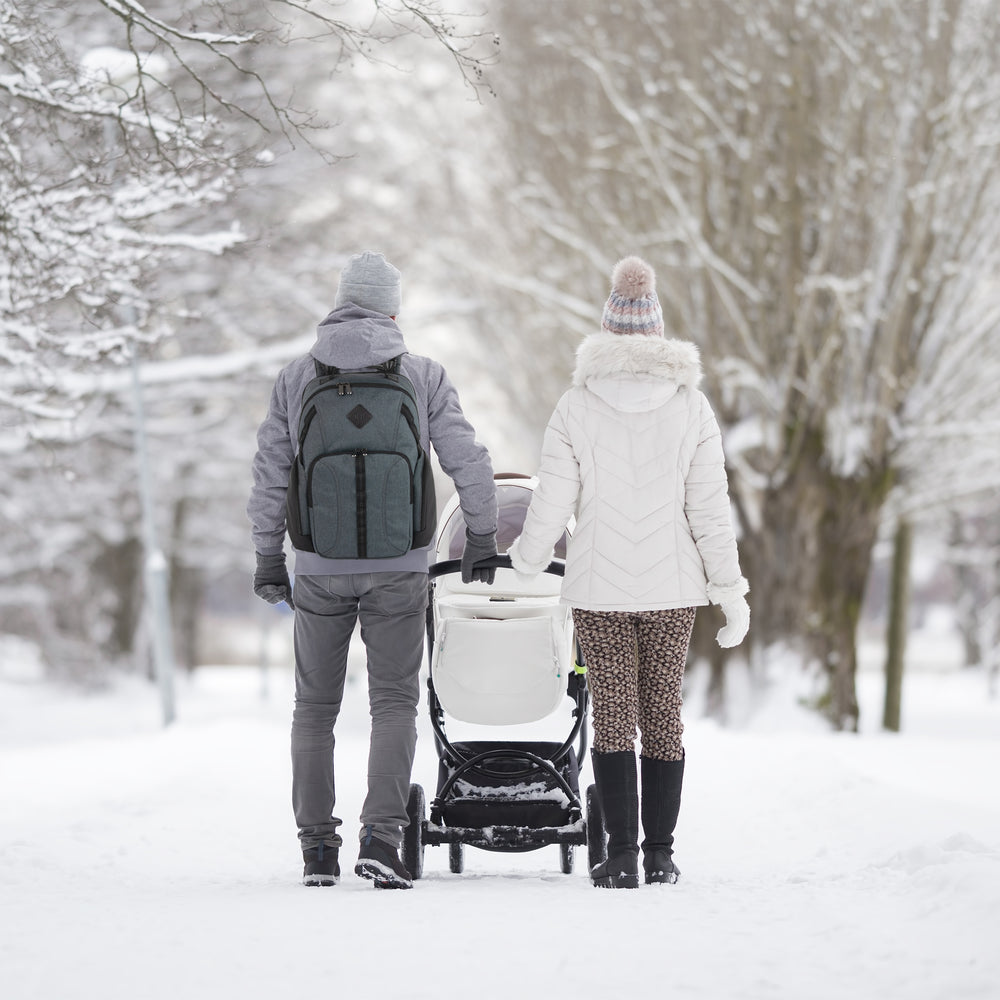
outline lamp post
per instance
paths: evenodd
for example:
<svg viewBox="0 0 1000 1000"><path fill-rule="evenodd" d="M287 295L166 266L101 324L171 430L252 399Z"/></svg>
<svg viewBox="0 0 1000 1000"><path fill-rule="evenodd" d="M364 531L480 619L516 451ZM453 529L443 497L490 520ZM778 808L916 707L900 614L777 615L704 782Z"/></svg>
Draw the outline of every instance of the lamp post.
<svg viewBox="0 0 1000 1000"><path fill-rule="evenodd" d="M159 544L155 520L140 368L137 347L134 337L129 349L131 366L134 421L134 441L141 510L143 550L143 575L146 611L151 630L154 670L160 695L163 726L169 726L176 718L174 688L174 656L168 582L168 562ZM108 48L97 48L87 53L83 61L84 72L89 78L106 84L108 89L119 93L136 75L135 53ZM113 121L107 118L105 126L105 144L109 154L113 156L116 146ZM126 326L134 329L138 323L133 306L126 304L122 309L122 318Z"/></svg>
<svg viewBox="0 0 1000 1000"><path fill-rule="evenodd" d="M142 531L144 555L144 580L147 610L151 624L154 670L160 693L163 724L168 727L176 718L174 687L174 657L168 583L168 562L159 544L154 514L139 359L134 343L131 348L131 361L134 417L134 437L142 517Z"/></svg>

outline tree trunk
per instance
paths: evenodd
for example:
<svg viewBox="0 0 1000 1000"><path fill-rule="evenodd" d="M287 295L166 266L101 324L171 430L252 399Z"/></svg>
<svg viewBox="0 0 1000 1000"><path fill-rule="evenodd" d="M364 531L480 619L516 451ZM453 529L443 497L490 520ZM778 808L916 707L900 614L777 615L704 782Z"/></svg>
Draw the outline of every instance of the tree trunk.
<svg viewBox="0 0 1000 1000"><path fill-rule="evenodd" d="M776 481L764 492L758 528L741 538L741 559L756 596L753 603L755 640L763 646L804 636L810 652L826 674L827 688L816 705L838 730L857 730L859 712L856 693L856 633L883 505L891 487L892 474L879 467L862 467L852 476L839 475L828 467L822 434L816 430L803 432L797 446L797 459L784 478Z"/></svg>
<svg viewBox="0 0 1000 1000"><path fill-rule="evenodd" d="M890 587L890 596L888 612L887 649L885 672L886 686L883 719L883 729L899 733L901 718L901 702L906 642L909 599L909 575L912 546L912 525L904 518L898 523L895 535Z"/></svg>
<svg viewBox="0 0 1000 1000"><path fill-rule="evenodd" d="M205 588L205 575L202 568L185 563L184 555L190 547L187 536L194 504L194 489L185 485L174 504L170 536L169 597L173 642L177 663L189 672L193 671L199 660L201 614ZM182 484L192 483L197 478L197 471L192 463L186 462L179 467L175 475L176 480Z"/></svg>
<svg viewBox="0 0 1000 1000"><path fill-rule="evenodd" d="M890 474L871 471L865 474L849 477L827 476L825 484L826 502L819 524L819 554L811 620L816 626L810 630L815 651L828 679L829 688L821 707L837 730L857 731L859 714L856 690L857 653L856 648L857 629L882 509L891 481Z"/></svg>
<svg viewBox="0 0 1000 1000"><path fill-rule="evenodd" d="M110 595L111 605L107 610L110 620L106 636L100 644L101 652L113 660L126 660L134 654L137 634L142 616L143 598L142 563L143 554L141 540L133 534L117 544L105 544L93 565L93 576L100 581L97 589Z"/></svg>
<svg viewBox="0 0 1000 1000"><path fill-rule="evenodd" d="M200 624L205 588L204 574L200 569L186 566L175 558L171 563L170 578L170 603L172 619L174 645L178 665L190 672L194 670L200 660L201 631Z"/></svg>
<svg viewBox="0 0 1000 1000"><path fill-rule="evenodd" d="M964 666L974 668L983 664L985 659L981 641L981 614L986 602L981 580L969 562L968 551L976 546L970 539L975 537L974 529L967 540L964 517L957 511L951 511L949 517L949 545L953 551L953 569L956 585L956 593L954 603L956 625L962 641L964 654Z"/></svg>

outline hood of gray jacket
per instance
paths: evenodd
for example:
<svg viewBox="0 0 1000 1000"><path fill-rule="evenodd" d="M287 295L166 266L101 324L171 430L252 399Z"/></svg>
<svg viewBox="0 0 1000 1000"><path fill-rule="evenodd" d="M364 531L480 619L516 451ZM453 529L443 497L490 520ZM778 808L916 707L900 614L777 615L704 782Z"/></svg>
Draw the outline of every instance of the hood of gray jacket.
<svg viewBox="0 0 1000 1000"><path fill-rule="evenodd" d="M379 364L407 352L402 333L394 320L385 314L370 311L352 304L347 304L331 312L318 326L316 342L310 350L311 355L322 363L342 369L357 369Z"/></svg>
<svg viewBox="0 0 1000 1000"><path fill-rule="evenodd" d="M683 387L697 388L703 376L697 345L687 341L635 335L620 335L601 332L587 337L578 347L573 382L575 386L585 387L617 410L631 412L655 409L667 402Z"/></svg>

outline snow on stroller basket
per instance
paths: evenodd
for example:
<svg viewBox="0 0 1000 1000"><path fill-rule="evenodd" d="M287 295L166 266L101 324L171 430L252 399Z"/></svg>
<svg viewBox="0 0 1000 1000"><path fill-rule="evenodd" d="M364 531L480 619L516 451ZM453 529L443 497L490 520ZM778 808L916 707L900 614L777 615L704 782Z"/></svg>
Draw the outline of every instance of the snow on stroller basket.
<svg viewBox="0 0 1000 1000"><path fill-rule="evenodd" d="M460 583L460 559L465 539L465 520L454 496L440 517L435 563L431 567L427 627L429 662L428 701L439 764L437 787L428 818L423 787L412 784L403 847L404 863L416 879L422 875L425 845L448 844L450 872L463 872L465 845L490 851L521 852L558 844L562 872L572 872L575 846L587 844L590 867L604 859L604 825L593 787L587 789L585 813L579 790L579 767L587 746L586 718L588 699L585 671L574 640L570 609L559 601L566 535L556 548L556 557L544 573L526 583L513 571L507 549L521 531L536 479L510 474L495 476L499 509L495 584ZM446 717L478 728L511 727L540 722L546 727L568 697L572 705L572 729L563 740L450 739L446 730Z"/></svg>

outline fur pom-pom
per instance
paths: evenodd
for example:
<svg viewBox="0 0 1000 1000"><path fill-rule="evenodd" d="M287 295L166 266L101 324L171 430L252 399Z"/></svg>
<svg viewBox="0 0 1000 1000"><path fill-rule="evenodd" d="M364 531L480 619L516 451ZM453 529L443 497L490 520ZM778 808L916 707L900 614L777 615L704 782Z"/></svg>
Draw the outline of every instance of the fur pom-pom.
<svg viewBox="0 0 1000 1000"><path fill-rule="evenodd" d="M629 256L618 262L612 272L612 288L614 292L627 299L640 299L655 291L655 273L652 267L638 256Z"/></svg>

